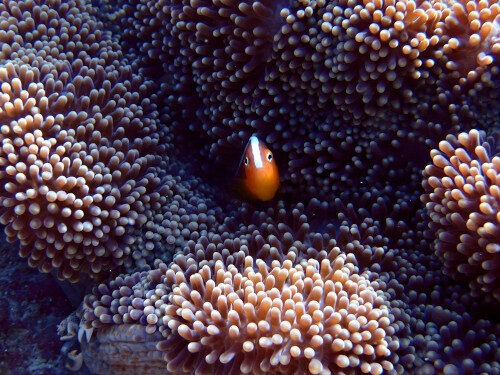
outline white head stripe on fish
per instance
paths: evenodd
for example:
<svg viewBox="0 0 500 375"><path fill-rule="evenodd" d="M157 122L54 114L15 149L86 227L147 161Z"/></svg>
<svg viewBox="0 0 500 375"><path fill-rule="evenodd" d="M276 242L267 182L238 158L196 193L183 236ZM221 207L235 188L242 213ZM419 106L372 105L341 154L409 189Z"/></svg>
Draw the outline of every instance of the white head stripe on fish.
<svg viewBox="0 0 500 375"><path fill-rule="evenodd" d="M255 165L256 168L262 168L263 164L262 159L260 153L259 142L258 138L255 136L251 136L250 138L250 142L253 158Z"/></svg>

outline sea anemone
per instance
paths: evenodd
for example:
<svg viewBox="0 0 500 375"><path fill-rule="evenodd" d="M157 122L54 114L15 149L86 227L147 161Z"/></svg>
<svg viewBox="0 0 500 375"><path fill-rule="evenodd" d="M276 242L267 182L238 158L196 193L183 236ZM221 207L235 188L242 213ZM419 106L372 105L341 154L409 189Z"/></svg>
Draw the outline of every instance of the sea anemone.
<svg viewBox="0 0 500 375"><path fill-rule="evenodd" d="M163 321L172 331L172 337L158 345L159 349L167 352L168 370L191 367L193 371L256 373L305 373L318 374L331 371L341 371L345 368L358 369L366 373L381 374L383 370L390 371L395 367L388 359L398 344L391 338L393 317L384 298L367 279L354 273L354 268L345 263L347 257L339 256L332 265L327 259L321 262L311 259L307 263L294 266L289 260L281 264L277 262L269 266L265 262L246 257L242 269L217 261L213 270L206 266L200 268L187 279L181 275L166 274L167 279L175 277L175 284L168 300L170 304L165 307ZM193 353L198 359L194 359L187 353Z"/></svg>
<svg viewBox="0 0 500 375"><path fill-rule="evenodd" d="M218 228L222 234L210 233L196 241L189 241L181 253L177 254L170 265L156 260L153 269L122 276L94 288L93 293L85 297L81 327L86 331L102 332L103 344L114 338L105 339L107 327L140 325L151 334L162 333L165 341L157 342L157 349L165 353L166 369L175 372L218 373L222 371L294 373L321 373L325 371L360 371L376 374L384 370L397 373L411 365L412 352L404 322L408 320L396 293L403 288L394 280L381 281L370 269L380 272L386 264L392 270L392 262L396 261L392 250L387 249L388 240L377 234L375 223L366 220L348 227L349 219L344 217L341 227L331 226L316 228L333 210L313 199L307 206L301 205L287 209L281 201L276 208L258 212L249 211L246 207ZM271 324L271 320L278 317L279 323Z"/></svg>
<svg viewBox="0 0 500 375"><path fill-rule="evenodd" d="M53 268L59 269L58 277L76 281L80 272L95 274L123 263L128 254L118 245L125 232L126 226L141 220L141 198L153 185L155 176L145 172L154 160L154 156L141 150L154 147L157 140L146 135L148 122L140 123L133 113L140 110L139 93L148 90L139 80L131 76L131 81L115 82L103 79L104 71L99 65L92 74L80 59L72 66L64 62L53 64L46 62L40 68L35 60L31 65L8 63L0 68L2 97L0 116L2 121L2 206L2 223L7 224L6 232L10 241L21 240L21 256L30 258L30 265L48 273ZM150 101L144 100L145 108ZM122 96L129 99L128 105Z"/></svg>
<svg viewBox="0 0 500 375"><path fill-rule="evenodd" d="M435 234L435 250L445 267L445 272L455 278L468 280L474 294L500 300L500 288L498 280L500 241L500 158L492 153L495 149L494 140L487 141L485 133L472 129L469 133L460 133L457 137L450 135L443 141L439 143L439 150L432 150L431 155L433 163L425 168L423 185L427 193L422 196L431 220L430 227Z"/></svg>
<svg viewBox="0 0 500 375"><path fill-rule="evenodd" d="M349 260L355 257L340 255L332 262L325 259L321 262L312 259L298 263L294 266L292 260L274 261L270 267L264 261L247 256L241 251L227 257L215 252L213 260L203 265L190 262L189 258L177 257L173 265L167 268L164 264L158 264L155 270L117 279L108 287L101 283L95 295L86 297L85 327L103 329L110 324L129 324L137 322L147 327L146 331L152 334L159 330L166 339L157 344L157 349L165 353L166 369L176 372L217 373L225 371L268 373L319 373L336 369L359 369L365 373L380 374L384 370L392 372L397 357L392 354L400 347L394 333L399 330L383 292L378 290L378 284L357 273L357 267ZM176 263L185 264L181 268Z"/></svg>

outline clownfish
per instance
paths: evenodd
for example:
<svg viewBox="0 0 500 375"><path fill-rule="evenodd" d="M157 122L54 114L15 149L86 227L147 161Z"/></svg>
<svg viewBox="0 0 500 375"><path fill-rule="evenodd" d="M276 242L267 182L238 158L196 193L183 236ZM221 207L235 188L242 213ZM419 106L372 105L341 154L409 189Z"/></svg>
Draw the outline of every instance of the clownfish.
<svg viewBox="0 0 500 375"><path fill-rule="evenodd" d="M266 145L255 136L251 136L248 142L237 170L236 179L240 189L245 196L253 200L267 201L272 199L275 195L279 187L280 183L278 168L273 155Z"/></svg>

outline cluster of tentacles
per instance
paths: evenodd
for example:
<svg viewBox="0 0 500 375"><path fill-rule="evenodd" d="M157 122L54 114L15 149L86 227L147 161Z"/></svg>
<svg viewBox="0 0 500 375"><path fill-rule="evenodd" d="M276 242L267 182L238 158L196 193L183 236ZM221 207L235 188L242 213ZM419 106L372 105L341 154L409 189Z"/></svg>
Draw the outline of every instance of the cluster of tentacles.
<svg viewBox="0 0 500 375"><path fill-rule="evenodd" d="M333 0L239 1L229 0L70 0L2 0L0 8L0 218L9 241L19 243L19 254L38 270L93 288L76 312L59 326L64 351L75 371L84 364L94 374L184 373L209 374L349 374L500 373L499 323L500 213L499 97L500 7L495 1ZM225 186L250 135L256 134L272 149L280 166L282 186L274 202L238 202Z"/></svg>

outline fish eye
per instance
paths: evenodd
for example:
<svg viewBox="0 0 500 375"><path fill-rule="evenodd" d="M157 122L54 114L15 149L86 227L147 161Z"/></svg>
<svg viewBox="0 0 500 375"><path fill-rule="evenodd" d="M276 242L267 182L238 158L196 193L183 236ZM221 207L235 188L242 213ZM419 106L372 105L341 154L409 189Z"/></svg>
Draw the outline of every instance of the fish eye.
<svg viewBox="0 0 500 375"><path fill-rule="evenodd" d="M244 160L244 165L247 166L249 165L249 161L248 157L245 157Z"/></svg>
<svg viewBox="0 0 500 375"><path fill-rule="evenodd" d="M271 162L273 158L273 156L271 152L267 153L267 157L266 155L268 161Z"/></svg>

